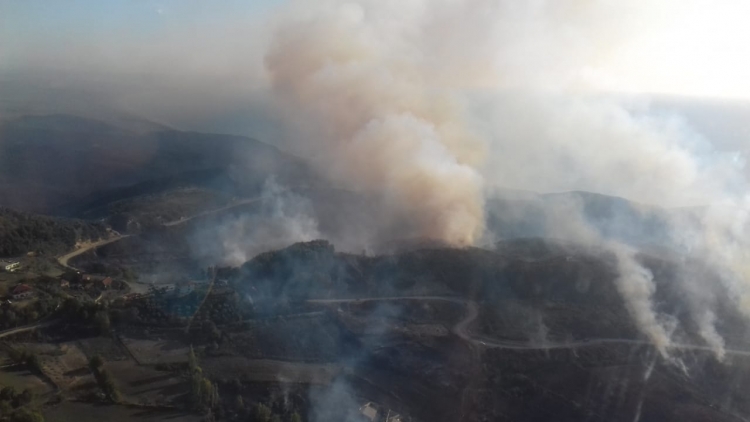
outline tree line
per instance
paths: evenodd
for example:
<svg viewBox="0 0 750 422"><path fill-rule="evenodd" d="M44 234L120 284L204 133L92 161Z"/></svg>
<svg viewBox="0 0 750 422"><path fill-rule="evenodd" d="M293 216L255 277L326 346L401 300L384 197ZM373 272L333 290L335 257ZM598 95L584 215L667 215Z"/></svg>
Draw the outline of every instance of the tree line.
<svg viewBox="0 0 750 422"><path fill-rule="evenodd" d="M72 249L76 242L81 241L94 240L106 237L108 233L106 225L99 222L90 222L81 220L58 218L31 214L0 207L0 256L17 256L31 251L43 254L57 254Z"/></svg>

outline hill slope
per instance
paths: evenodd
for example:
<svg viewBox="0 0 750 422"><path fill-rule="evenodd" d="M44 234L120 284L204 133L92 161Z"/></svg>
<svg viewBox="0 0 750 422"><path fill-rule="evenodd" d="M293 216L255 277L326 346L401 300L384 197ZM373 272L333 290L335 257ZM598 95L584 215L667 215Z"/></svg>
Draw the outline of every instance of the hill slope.
<svg viewBox="0 0 750 422"><path fill-rule="evenodd" d="M66 115L45 116L26 116L0 124L0 194L2 205L26 211L54 214L78 210L92 203L101 202L101 196L114 189L177 177L187 174L200 175L202 171L210 177L223 171L235 186L258 187L271 174L286 184L308 183L315 178L300 160L264 143L246 137L165 130L143 133L120 128L104 122ZM193 178L192 183L199 183L205 180Z"/></svg>
<svg viewBox="0 0 750 422"><path fill-rule="evenodd" d="M0 207L0 256L15 256L31 251L46 253L59 253L72 249L77 242L100 239L108 236L109 232L106 226L101 223L70 219L57 218L20 212Z"/></svg>

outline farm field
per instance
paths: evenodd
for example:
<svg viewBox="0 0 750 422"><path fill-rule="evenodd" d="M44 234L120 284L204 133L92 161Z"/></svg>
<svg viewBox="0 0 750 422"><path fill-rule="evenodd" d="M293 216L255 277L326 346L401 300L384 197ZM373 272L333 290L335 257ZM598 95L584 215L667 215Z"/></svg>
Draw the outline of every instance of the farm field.
<svg viewBox="0 0 750 422"><path fill-rule="evenodd" d="M145 366L141 366L131 359L121 361L107 362L104 367L112 373L117 382L118 388L125 400L134 403L146 405L162 405L169 404L181 396L189 392L189 386L186 380L173 373L161 371Z"/></svg>
<svg viewBox="0 0 750 422"><path fill-rule="evenodd" d="M273 382L315 384L329 384L341 371L341 366L334 364L315 364L296 362L289 362L261 359L249 359L242 357L223 357L219 358L206 358L201 363L203 370L212 377L219 379L239 379L246 382Z"/></svg>
<svg viewBox="0 0 750 422"><path fill-rule="evenodd" d="M130 422L134 421L145 422L177 421L184 422L199 422L202 417L179 411L155 410L145 408L115 405L92 404L76 402L65 402L59 405L45 409L44 414L46 422Z"/></svg>
<svg viewBox="0 0 750 422"><path fill-rule="evenodd" d="M168 363L187 362L187 358L189 349L185 344L170 340L135 339L126 337L121 337L122 342L128 350L137 360L140 364L147 365L154 365L158 363Z"/></svg>

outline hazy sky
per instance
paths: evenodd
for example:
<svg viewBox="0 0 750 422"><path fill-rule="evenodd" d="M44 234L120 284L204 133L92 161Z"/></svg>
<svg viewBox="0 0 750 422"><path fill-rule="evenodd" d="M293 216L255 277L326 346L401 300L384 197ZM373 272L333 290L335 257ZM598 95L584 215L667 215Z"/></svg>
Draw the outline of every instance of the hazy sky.
<svg viewBox="0 0 750 422"><path fill-rule="evenodd" d="M597 44L612 36L605 32L624 30L615 46L581 57L567 57L563 60L582 60L575 63L580 86L599 90L635 93L659 93L711 97L750 99L750 42L750 27L745 22L750 13L750 2L743 0L668 0L658 1L646 0L628 1L625 7L618 6L615 0L579 1L562 1L568 28L554 36L589 38L580 40L594 50ZM88 64L94 65L130 56L135 60L153 61L153 57L137 49L149 50L167 44L201 60L220 57L222 52L200 52L201 40L219 39L228 44L244 43L249 40L220 38L230 32L226 27L249 26L261 27L271 11L288 1L284 0L223 1L211 2L174 0L99 1L95 0L39 1L4 0L0 5L0 72L17 71L43 63L49 67L67 68L78 66L77 62L67 63L61 56L67 49L88 51ZM597 32L578 31L578 26L587 19L600 17L586 14L596 9L611 10L614 16L606 16L602 22L614 22L610 29L606 25ZM547 8L555 2L533 1L529 10ZM631 23L621 29L615 21L620 19ZM213 70L205 67L197 71L210 74ZM174 64L184 65L185 58L181 57ZM183 42L173 39L177 33Z"/></svg>

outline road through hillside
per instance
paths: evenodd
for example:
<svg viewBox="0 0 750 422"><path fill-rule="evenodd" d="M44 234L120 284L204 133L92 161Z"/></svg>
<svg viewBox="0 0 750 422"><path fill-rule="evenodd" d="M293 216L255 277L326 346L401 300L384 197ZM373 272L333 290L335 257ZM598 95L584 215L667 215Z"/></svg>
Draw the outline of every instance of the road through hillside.
<svg viewBox="0 0 750 422"><path fill-rule="evenodd" d="M71 252L65 255L58 257L57 262L62 266L66 268L77 271L79 270L67 264L69 260L86 252L95 248L109 244L130 236L131 235L120 235L95 242L82 247Z"/></svg>
<svg viewBox="0 0 750 422"><path fill-rule="evenodd" d="M130 235L119 235L117 236L102 240L86 245L67 254L57 258L58 263L64 267L76 271L81 271L76 268L71 266L68 264L69 260L88 251L120 240L132 236ZM184 224L196 218L210 215L229 210L233 208L259 201L261 198L256 197L239 201L227 206L220 208L202 212L195 215L168 222L161 224L165 227L171 227Z"/></svg>
<svg viewBox="0 0 750 422"><path fill-rule="evenodd" d="M309 303L329 304L338 303L358 303L380 301L416 300L421 301L444 301L454 303L459 303L465 306L466 310L464 317L451 330L460 338L477 346L487 348L529 350L571 349L599 345L652 345L647 340L611 338L596 338L562 342L536 342L536 343L500 340L474 335L470 332L469 327L479 316L478 304L474 301L455 297L431 296L403 296L401 297L378 297L354 299L326 299L308 300ZM677 343L671 343L670 349L704 351L714 353L714 349L709 346ZM725 355L750 356L750 351L731 349L724 349Z"/></svg>
<svg viewBox="0 0 750 422"><path fill-rule="evenodd" d="M31 331L40 328L50 326L59 322L55 320L56 321L50 321L37 323L11 329L9 329L4 331L0 331L0 338L6 337L24 332Z"/></svg>

